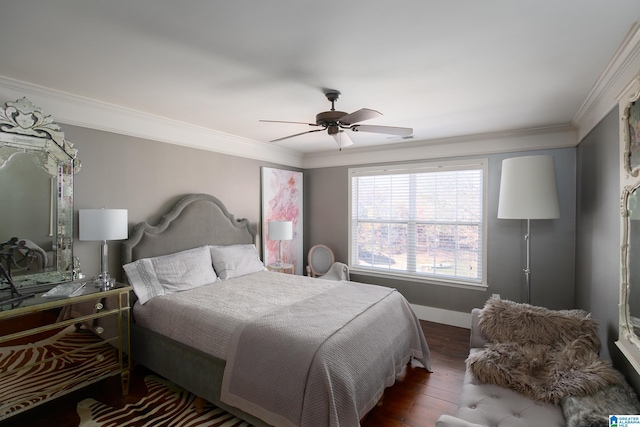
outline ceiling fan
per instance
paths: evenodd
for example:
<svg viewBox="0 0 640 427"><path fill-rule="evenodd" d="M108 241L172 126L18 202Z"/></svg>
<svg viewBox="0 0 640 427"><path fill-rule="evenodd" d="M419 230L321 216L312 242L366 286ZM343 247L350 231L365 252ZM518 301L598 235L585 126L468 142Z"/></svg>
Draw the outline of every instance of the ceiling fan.
<svg viewBox="0 0 640 427"><path fill-rule="evenodd" d="M386 134L402 136L410 136L413 132L413 128L370 125L361 125L356 123L382 116L382 113L371 109L364 108L349 114L345 112L335 110L335 103L338 99L341 93L336 90L328 90L324 92L326 97L331 103L331 110L317 113L315 123L269 120L259 120L263 122L304 124L322 128L306 131L273 140L269 142L275 142L280 141L309 133L318 132L326 130L335 140L340 148L352 145L353 142L345 130L350 130L356 132L366 132Z"/></svg>

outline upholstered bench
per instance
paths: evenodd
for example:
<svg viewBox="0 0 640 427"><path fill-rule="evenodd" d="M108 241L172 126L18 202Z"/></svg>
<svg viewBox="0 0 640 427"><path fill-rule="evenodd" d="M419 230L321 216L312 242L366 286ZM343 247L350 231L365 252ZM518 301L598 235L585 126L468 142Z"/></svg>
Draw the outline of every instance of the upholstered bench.
<svg viewBox="0 0 640 427"><path fill-rule="evenodd" d="M481 383L467 370L465 374L459 405L456 416L444 415L439 418L436 427L520 427L542 426L549 427L564 427L566 423L560 405L538 403L511 390L494 385ZM480 331L478 324L480 309L473 309L470 339L470 355L484 348L487 343Z"/></svg>
<svg viewBox="0 0 640 427"><path fill-rule="evenodd" d="M533 426L556 427L579 427L608 426L608 415L640 414L640 403L635 393L622 377L605 362L591 358L591 368L596 368L604 376L591 379L596 382L601 378L608 378L597 391L591 394L570 395L555 404L532 399L511 389L480 381L471 372L470 365L484 357L481 352L487 348L488 342L481 331L480 324L482 309L473 309L470 342L471 348L459 403L455 416L443 415L437 421L436 427L529 427ZM484 317L482 330L494 332L486 325L506 322L509 326L501 333L503 338L511 338L526 345L527 340L552 335L558 331L558 342L562 343L566 334L571 335L580 330L578 339L568 341L572 347L585 345L592 350L601 346L597 337L597 326L587 314L578 310L555 312L540 308L504 301L489 300L485 308L490 307L489 317ZM530 311L524 319L504 314L511 309ZM567 317L574 322L582 318L570 328L573 332L566 330L567 326L556 328ZM532 322L526 326L520 320ZM540 324L542 332L534 330ZM510 347L516 352L518 347ZM535 321L537 315L540 322ZM477 374L483 373L476 369Z"/></svg>

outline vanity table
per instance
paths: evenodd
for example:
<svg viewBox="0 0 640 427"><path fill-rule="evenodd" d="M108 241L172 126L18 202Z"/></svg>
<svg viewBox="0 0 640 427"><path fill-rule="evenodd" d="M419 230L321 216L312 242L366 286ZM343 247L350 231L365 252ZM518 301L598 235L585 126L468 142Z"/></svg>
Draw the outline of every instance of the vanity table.
<svg viewBox="0 0 640 427"><path fill-rule="evenodd" d="M0 307L0 420L113 375L121 375L123 396L128 393L131 364L129 353L129 298L130 286L118 284L108 291L101 291L91 283L87 283L79 296L46 298L42 292L13 306L7 305Z"/></svg>
<svg viewBox="0 0 640 427"><path fill-rule="evenodd" d="M119 284L106 291L101 291L90 282L85 285L80 295L72 297L46 297L44 291L13 306L7 305L0 307L0 420L113 375L121 375L123 396L128 393L130 372L129 339L130 312L129 299L130 286Z"/></svg>
<svg viewBox="0 0 640 427"><path fill-rule="evenodd" d="M0 183L0 243L7 252L0 257L4 273L0 279L0 420L113 375L121 375L123 395L128 393L130 370L129 344L130 313L129 286L118 284L112 289L101 291L89 281L75 296L61 295L52 298L43 295L58 285L69 285L78 275L73 254L74 226L73 181L81 166L74 145L66 139L59 125L28 99L6 102L0 109Z"/></svg>

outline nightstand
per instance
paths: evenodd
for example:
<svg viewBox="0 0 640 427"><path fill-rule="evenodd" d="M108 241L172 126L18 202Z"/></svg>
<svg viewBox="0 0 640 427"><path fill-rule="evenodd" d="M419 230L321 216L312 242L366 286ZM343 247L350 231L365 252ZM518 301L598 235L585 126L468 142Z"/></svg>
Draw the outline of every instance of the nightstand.
<svg viewBox="0 0 640 427"><path fill-rule="evenodd" d="M120 374L123 395L128 394L131 364L129 355L130 341L129 335L130 323L129 293L132 287L117 283L112 290L101 291L89 281L79 296L47 298L43 296L46 290L16 304L0 306L0 361L12 350L20 361L20 351L24 352L24 363L0 364L0 385L12 384L12 392L5 395L10 397L0 403L0 420L28 409L111 376ZM37 382L40 386L32 388L28 385Z"/></svg>
<svg viewBox="0 0 640 427"><path fill-rule="evenodd" d="M295 265L293 264L288 264L286 263L281 266L278 266L274 264L268 265L267 267L269 271L272 271L284 273L295 275Z"/></svg>

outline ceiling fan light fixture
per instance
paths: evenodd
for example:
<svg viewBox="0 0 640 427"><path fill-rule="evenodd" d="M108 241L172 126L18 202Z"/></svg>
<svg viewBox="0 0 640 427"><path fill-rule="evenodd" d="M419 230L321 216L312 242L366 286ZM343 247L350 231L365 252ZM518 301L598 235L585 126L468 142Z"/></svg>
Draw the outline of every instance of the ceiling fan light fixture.
<svg viewBox="0 0 640 427"><path fill-rule="evenodd" d="M340 152L341 151L343 147L347 147L352 145L354 144L350 137L349 136L344 130L338 129L337 128L337 132L331 135L335 140L339 147Z"/></svg>

